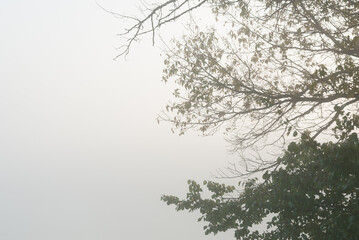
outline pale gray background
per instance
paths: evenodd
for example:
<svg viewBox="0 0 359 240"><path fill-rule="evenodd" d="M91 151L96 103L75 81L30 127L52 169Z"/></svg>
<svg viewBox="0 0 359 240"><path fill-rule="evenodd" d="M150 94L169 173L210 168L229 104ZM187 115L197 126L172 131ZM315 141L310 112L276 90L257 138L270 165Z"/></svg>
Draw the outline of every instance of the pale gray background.
<svg viewBox="0 0 359 240"><path fill-rule="evenodd" d="M196 222L197 214L178 213L160 201L160 196L165 193L185 196L187 179L211 179L210 173L225 166L228 161L232 161L236 158L227 154L226 144L221 135L204 138L193 133L180 137L171 133L169 124L156 124L156 116L171 97L170 86L161 82L162 62L159 50L146 41L134 46L128 60L120 59L113 61L121 39L115 36L124 26L121 21L104 12L93 0L0 0L0 195L0 240L98 240L131 239L168 240L233 239L232 233L219 234L215 237L204 235L201 224ZM110 10L128 13L135 12L139 1L129 0L102 0L98 2Z"/></svg>

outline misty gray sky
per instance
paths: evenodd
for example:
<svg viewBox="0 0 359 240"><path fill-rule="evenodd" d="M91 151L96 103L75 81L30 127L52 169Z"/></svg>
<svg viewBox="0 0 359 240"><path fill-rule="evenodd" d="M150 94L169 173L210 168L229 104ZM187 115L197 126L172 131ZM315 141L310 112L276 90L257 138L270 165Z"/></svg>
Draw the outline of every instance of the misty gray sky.
<svg viewBox="0 0 359 240"><path fill-rule="evenodd" d="M226 153L226 144L221 135L203 138L194 133L179 137L171 133L169 124L156 124L156 115L172 97L170 87L161 82L162 62L159 50L146 41L134 46L126 62L122 57L116 61L112 60L118 52L114 49L120 45L121 39L115 35L124 27L123 23L98 7L95 1L80 0L47 1L43 0L0 0L0 195L0 240L113 240L117 239L182 240L233 239L232 233L219 234L215 237L204 235L201 224L196 221L198 215L177 212L160 201L161 194L185 195L188 179L202 180L211 178L210 173L226 165L227 161L236 159ZM102 0L98 3L111 10L128 13L133 12L140 1L128 0Z"/></svg>

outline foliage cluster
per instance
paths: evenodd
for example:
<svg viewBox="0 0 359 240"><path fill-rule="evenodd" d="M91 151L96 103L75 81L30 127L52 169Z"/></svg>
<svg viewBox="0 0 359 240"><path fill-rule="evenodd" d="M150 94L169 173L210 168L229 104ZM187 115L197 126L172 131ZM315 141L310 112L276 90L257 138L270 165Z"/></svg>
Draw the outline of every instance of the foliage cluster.
<svg viewBox="0 0 359 240"><path fill-rule="evenodd" d="M202 198L203 189L201 185L193 181L189 181L189 191L186 198L182 200L174 196L163 196L162 200L169 205L175 205L177 210L200 210L201 216L198 221L204 221L208 224L204 227L206 234L219 232L234 229L236 239L324 239L331 240L344 239L351 240L358 239L359 233L359 142L356 134L352 134L347 140L339 144L329 143L320 144L304 135L299 144L291 143L283 157L279 158L280 166L272 171L268 171L263 174L263 181L251 179L241 184L244 189L240 193L236 192L235 187L208 181L202 183L212 195L208 198ZM264 222L268 228L262 231L252 230L255 226Z"/></svg>

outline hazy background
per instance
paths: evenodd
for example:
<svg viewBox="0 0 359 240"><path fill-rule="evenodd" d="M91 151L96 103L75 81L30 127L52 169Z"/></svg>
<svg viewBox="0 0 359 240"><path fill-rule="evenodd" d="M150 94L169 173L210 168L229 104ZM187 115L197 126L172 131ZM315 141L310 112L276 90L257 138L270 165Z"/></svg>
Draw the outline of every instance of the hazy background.
<svg viewBox="0 0 359 240"><path fill-rule="evenodd" d="M126 62L123 58L113 61L121 41L116 35L124 26L122 22L104 11L93 0L64 0L60 1L32 0L0 0L0 202L0 240L82 240L147 239L151 240L216 239L233 239L232 233L220 234L215 237L204 235L201 224L196 222L198 215L175 212L174 207L168 207L159 200L162 194L186 195L187 179L212 179L210 174L236 158L226 153L226 145L221 135L204 138L193 133L180 137L171 133L169 124L157 124L155 118L168 100L172 99L170 87L161 82L162 62L159 50L146 41L134 46ZM110 10L128 13L135 13L139 0L101 0L97 2Z"/></svg>

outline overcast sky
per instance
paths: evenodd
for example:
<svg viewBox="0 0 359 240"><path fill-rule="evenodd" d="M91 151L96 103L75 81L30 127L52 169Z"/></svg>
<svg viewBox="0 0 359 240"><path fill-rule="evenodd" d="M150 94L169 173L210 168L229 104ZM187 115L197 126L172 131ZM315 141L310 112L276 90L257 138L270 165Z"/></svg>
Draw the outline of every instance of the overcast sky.
<svg viewBox="0 0 359 240"><path fill-rule="evenodd" d="M232 233L219 234L215 237L204 235L201 224L196 221L198 215L177 212L160 201L161 194L186 195L187 179L203 180L212 178L210 173L225 166L228 161L232 161L236 158L227 154L226 143L221 135L204 138L194 133L179 137L173 134L167 124L157 124L156 116L172 97L170 87L161 82L162 62L159 50L146 41L134 46L127 60L121 59L114 61L121 38L116 36L124 26L122 22L104 11L93 0L65 0L59 1L37 0L0 0L0 211L0 239L13 240L138 240L142 239L157 240L182 240L233 239ZM100 4L112 11L134 13L138 0L98 0Z"/></svg>

